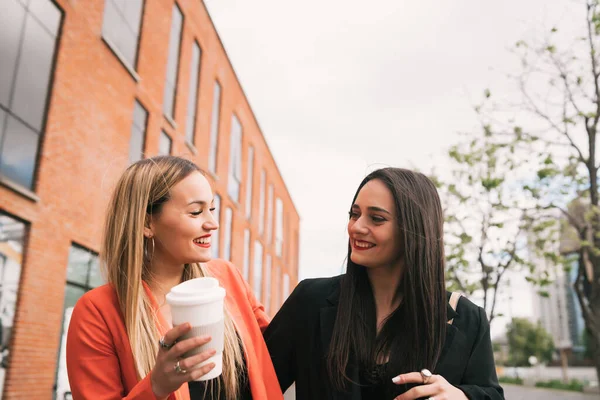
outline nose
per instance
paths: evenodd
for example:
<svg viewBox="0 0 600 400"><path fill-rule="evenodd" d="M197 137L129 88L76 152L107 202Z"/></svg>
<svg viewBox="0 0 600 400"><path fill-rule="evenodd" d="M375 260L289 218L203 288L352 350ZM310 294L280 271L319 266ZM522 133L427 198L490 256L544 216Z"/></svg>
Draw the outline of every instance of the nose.
<svg viewBox="0 0 600 400"><path fill-rule="evenodd" d="M364 234L366 234L368 230L363 221L363 217L362 216L355 220L350 220L348 227L348 232L350 235L355 234L359 235Z"/></svg>
<svg viewBox="0 0 600 400"><path fill-rule="evenodd" d="M213 230L217 230L219 228L219 224L212 212L208 212L209 216L203 225L203 228L209 231Z"/></svg>

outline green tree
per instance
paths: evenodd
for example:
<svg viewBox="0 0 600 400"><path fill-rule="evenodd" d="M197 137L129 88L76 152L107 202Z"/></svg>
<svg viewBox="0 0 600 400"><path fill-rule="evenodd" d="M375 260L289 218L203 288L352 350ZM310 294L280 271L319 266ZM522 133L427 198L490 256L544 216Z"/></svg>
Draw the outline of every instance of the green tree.
<svg viewBox="0 0 600 400"><path fill-rule="evenodd" d="M538 214L529 214L537 227L529 230L530 240L536 250L559 265L561 261L558 252L560 239L548 231L556 232L556 226L537 225L537 221L557 219L556 212L560 213L575 238L576 245L570 249L578 255L577 277L574 286L593 349L597 374L600 380L600 196L598 184L599 156L596 152L600 117L600 10L599 0L580 1L586 13L576 37L567 37L557 28L553 28L537 39L517 42L514 51L519 58L522 71L511 78L519 90L520 102L496 101L490 90L485 90L483 103L475 108L483 122L501 138L512 136L512 146L519 151L527 151L531 174L519 178L523 188L535 203L532 208ZM543 283L544 276L531 276L531 280Z"/></svg>
<svg viewBox="0 0 600 400"><path fill-rule="evenodd" d="M524 318L513 318L511 322L507 327L507 336L509 348L509 360L508 364L512 366L530 366L529 361L529 356L535 356L541 364L551 361L554 350L554 346L552 338L548 332L539 324L535 324Z"/></svg>
<svg viewBox="0 0 600 400"><path fill-rule="evenodd" d="M525 269L533 277L536 264L530 261L527 233L532 227L534 220L530 215L532 199L522 188L517 178L524 167L522 160L527 158L514 145L512 136L500 135L493 131L490 125L483 124L481 131L461 143L454 146L449 150L451 176L444 178L437 175L434 179L444 203L447 274L448 289L481 296L490 323L497 317L496 304L508 271ZM555 220L550 220L550 224L554 224Z"/></svg>

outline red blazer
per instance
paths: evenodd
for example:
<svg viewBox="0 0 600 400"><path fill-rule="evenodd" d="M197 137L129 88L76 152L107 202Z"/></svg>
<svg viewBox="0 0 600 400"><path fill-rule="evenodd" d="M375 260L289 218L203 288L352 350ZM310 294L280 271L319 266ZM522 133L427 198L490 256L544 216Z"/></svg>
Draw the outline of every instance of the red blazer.
<svg viewBox="0 0 600 400"><path fill-rule="evenodd" d="M79 299L73 311L67 337L67 368L73 399L106 400L124 399L131 400L157 400L151 388L150 374L141 380L138 378L132 352L115 290L111 285L104 285L88 292ZM223 260L213 260L207 263L209 273L217 279L226 290L225 304L233 319L243 342L251 390L253 399L282 400L283 396L262 333L269 323L269 317L264 313L264 308L255 298L252 291L235 266ZM184 384L181 388L169 396L169 400L189 400L188 386ZM144 290L157 310L158 304L144 281ZM158 328L162 334L167 330L164 318L158 313L161 324Z"/></svg>

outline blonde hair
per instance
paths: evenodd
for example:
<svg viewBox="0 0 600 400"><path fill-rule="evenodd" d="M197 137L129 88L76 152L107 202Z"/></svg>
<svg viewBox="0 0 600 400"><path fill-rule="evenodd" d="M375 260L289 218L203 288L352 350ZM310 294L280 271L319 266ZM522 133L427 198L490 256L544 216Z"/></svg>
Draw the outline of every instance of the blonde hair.
<svg viewBox="0 0 600 400"><path fill-rule="evenodd" d="M152 215L157 215L166 201L173 186L195 171L203 173L194 163L188 160L172 156L159 156L136 162L129 167L119 179L108 207L101 254L102 264L106 271L108 282L115 288L132 350L139 378L147 376L154 366L160 337L157 314L143 288L142 281L152 282L153 278L150 269L150 258L147 254L148 239L143 236L144 229ZM227 399L237 399L239 392L241 373L245 367L242 355L242 345L230 315L225 308L225 343L223 357L223 371L222 378ZM185 264L182 275L182 281L208 275L207 271L199 264ZM216 383L220 385L221 378Z"/></svg>

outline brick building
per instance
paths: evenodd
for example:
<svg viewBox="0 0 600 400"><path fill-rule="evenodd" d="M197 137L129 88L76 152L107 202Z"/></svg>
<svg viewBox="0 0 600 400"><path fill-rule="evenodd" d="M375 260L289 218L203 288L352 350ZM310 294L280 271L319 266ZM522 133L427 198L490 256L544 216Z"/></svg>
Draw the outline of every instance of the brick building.
<svg viewBox="0 0 600 400"><path fill-rule="evenodd" d="M201 0L2 0L0 15L0 382L5 399L44 399L69 397L64 367L64 332L73 305L84 292L104 282L98 267L98 252L105 207L115 181L129 163L145 156L167 153L191 158L209 174L217 196L221 229L212 246L216 256L232 260L243 272L253 289L272 314L298 281L299 216L206 9Z"/></svg>

